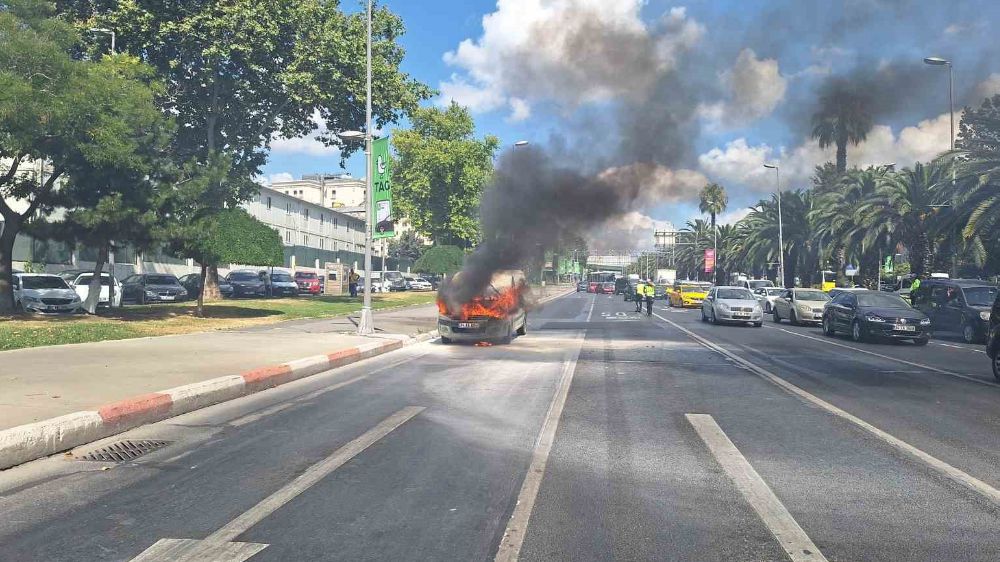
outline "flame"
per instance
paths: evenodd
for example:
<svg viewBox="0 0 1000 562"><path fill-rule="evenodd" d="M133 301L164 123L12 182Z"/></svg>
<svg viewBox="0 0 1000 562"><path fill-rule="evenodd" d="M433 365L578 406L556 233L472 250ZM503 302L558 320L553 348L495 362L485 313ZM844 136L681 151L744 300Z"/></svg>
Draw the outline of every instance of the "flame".
<svg viewBox="0 0 1000 562"><path fill-rule="evenodd" d="M467 303L463 303L457 311L451 311L445 301L439 297L437 302L440 314L460 320L466 320L470 318L482 317L495 318L499 319L508 317L522 306L522 294L525 286L518 286L503 289L493 295L487 296L477 296Z"/></svg>

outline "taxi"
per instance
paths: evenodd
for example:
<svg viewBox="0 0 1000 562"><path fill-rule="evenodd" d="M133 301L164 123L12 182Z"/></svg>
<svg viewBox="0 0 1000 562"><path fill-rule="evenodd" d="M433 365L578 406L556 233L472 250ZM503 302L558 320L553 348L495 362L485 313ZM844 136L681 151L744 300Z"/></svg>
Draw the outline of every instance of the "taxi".
<svg viewBox="0 0 1000 562"><path fill-rule="evenodd" d="M669 295L669 305L675 307L684 307L695 308L700 307L707 294L711 287L711 283L694 281L682 281L675 282L673 291Z"/></svg>

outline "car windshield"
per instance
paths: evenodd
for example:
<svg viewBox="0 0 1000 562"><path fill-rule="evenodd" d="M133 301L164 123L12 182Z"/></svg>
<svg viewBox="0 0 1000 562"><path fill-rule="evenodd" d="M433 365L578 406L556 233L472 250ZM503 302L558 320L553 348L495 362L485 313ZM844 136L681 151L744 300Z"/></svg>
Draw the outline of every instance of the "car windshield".
<svg viewBox="0 0 1000 562"><path fill-rule="evenodd" d="M303 279L316 279L318 278L317 274L313 273L296 273L296 278Z"/></svg>
<svg viewBox="0 0 1000 562"><path fill-rule="evenodd" d="M403 279L403 275L399 272L385 272L385 278L389 280L396 280Z"/></svg>
<svg viewBox="0 0 1000 562"><path fill-rule="evenodd" d="M796 300L809 301L827 301L831 299L828 294L819 290L795 290L794 295Z"/></svg>
<svg viewBox="0 0 1000 562"><path fill-rule="evenodd" d="M748 282L751 289L766 287L772 287L775 285L769 280L754 280Z"/></svg>
<svg viewBox="0 0 1000 562"><path fill-rule="evenodd" d="M147 275L145 278L146 284L153 285L174 285L178 283L177 279L173 276L161 275Z"/></svg>
<svg viewBox="0 0 1000 562"><path fill-rule="evenodd" d="M77 279L76 284L79 285L89 285L94 275L90 274L91 275L82 275ZM101 285L106 286L110 286L110 278L106 275L101 275Z"/></svg>
<svg viewBox="0 0 1000 562"><path fill-rule="evenodd" d="M858 305L864 307L887 308L910 308L910 306L898 296L889 294L872 292L870 293L859 293L857 296Z"/></svg>
<svg viewBox="0 0 1000 562"><path fill-rule="evenodd" d="M291 276L287 274L280 273L276 273L271 275L272 281L277 282L294 282Z"/></svg>
<svg viewBox="0 0 1000 562"><path fill-rule="evenodd" d="M249 272L232 272L229 276L230 281L255 281L260 280L256 274Z"/></svg>
<svg viewBox="0 0 1000 562"><path fill-rule="evenodd" d="M972 287L964 289L965 298L968 305L979 307L985 307L992 306L996 297L998 287Z"/></svg>
<svg viewBox="0 0 1000 562"><path fill-rule="evenodd" d="M718 289L717 298L723 300L753 300L753 295L748 289L742 288L728 288L724 289Z"/></svg>
<svg viewBox="0 0 1000 562"><path fill-rule="evenodd" d="M63 279L57 276L49 276L27 276L21 277L22 287L25 289L68 289L69 287Z"/></svg>

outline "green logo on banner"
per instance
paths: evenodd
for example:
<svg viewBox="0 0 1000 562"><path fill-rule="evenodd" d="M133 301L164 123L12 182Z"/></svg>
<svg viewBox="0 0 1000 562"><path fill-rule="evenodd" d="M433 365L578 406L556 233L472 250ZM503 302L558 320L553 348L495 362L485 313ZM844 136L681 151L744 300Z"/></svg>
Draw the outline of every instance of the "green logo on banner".
<svg viewBox="0 0 1000 562"><path fill-rule="evenodd" d="M372 212L375 224L373 235L374 239L389 238L394 236L395 220L392 204L391 181L391 164L389 150L389 138L382 138L372 141L372 170L370 170L372 181L373 194L372 203L373 207Z"/></svg>

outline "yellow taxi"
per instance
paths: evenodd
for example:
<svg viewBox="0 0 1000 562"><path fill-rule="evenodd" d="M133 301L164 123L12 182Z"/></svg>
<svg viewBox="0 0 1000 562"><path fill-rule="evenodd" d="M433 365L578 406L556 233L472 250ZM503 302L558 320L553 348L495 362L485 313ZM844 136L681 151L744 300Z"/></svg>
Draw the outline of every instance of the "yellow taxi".
<svg viewBox="0 0 1000 562"><path fill-rule="evenodd" d="M675 307L686 307L695 308L700 307L708 292L712 285L711 283L694 281L681 281L675 282L673 291L669 295L669 305Z"/></svg>

